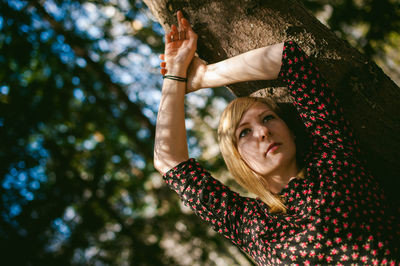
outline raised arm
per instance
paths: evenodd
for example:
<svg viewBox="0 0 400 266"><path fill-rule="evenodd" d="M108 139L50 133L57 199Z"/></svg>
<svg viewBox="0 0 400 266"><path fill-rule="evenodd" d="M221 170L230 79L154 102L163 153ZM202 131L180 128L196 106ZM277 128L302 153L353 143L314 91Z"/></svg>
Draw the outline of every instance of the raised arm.
<svg viewBox="0 0 400 266"><path fill-rule="evenodd" d="M157 118L155 143L154 152L154 164L156 169L163 174L181 162L188 159L188 152L186 136L184 105L184 101L186 86L186 82L165 78L162 89L162 95ZM165 53L161 58L166 61L162 63L161 74L186 78L188 67L196 50L197 40L197 36L191 28L187 20L183 17L180 11L177 14L179 28L172 24L170 33L166 34L165 47Z"/></svg>
<svg viewBox="0 0 400 266"><path fill-rule="evenodd" d="M313 138L313 150L318 153L324 153L323 157L333 156L325 160L330 162L338 156L338 151L345 156L354 155L355 148L359 145L353 135L352 130L349 126L343 115L343 111L338 101L333 92L329 87L310 57L293 41L286 41L284 47L280 75L287 86L294 103L305 125Z"/></svg>
<svg viewBox="0 0 400 266"><path fill-rule="evenodd" d="M328 89L325 81L320 75L318 70L315 66L310 58L292 41L272 45L250 51L222 61L214 64L207 65L195 56L189 68L188 77L189 81L188 86L188 92L197 90L203 88L224 86L233 83L254 80L266 80L275 79L281 75L293 97L293 101L299 112L306 126L317 141L313 143L318 146L322 146L329 149L336 148L342 149L345 145L348 151L352 151L357 144L355 140L352 136L352 132L344 119L343 114L332 91Z"/></svg>
<svg viewBox="0 0 400 266"><path fill-rule="evenodd" d="M194 58L190 66L188 76L188 90L189 92L204 88L217 87L239 82L258 80L271 80L277 78L280 70L282 59L282 53L284 42L256 49L247 52L214 64L207 65L198 58Z"/></svg>

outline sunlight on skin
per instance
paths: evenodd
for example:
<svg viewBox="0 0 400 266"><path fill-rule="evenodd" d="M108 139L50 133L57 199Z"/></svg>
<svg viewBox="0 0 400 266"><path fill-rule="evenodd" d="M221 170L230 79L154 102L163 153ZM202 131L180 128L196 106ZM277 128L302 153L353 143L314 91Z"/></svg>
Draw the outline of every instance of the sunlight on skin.
<svg viewBox="0 0 400 266"><path fill-rule="evenodd" d="M296 146L294 140L293 134L282 119L277 116L268 106L259 102L255 102L244 114L235 131L235 135L237 139L239 153L247 165L255 172L269 180L270 188L273 193L279 193L288 182L295 177L298 172L296 160Z"/></svg>

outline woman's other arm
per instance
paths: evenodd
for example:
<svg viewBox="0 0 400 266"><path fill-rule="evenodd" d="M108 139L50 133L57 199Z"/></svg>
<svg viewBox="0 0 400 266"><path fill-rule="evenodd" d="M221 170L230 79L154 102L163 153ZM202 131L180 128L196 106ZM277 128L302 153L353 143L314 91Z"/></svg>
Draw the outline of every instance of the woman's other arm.
<svg viewBox="0 0 400 266"><path fill-rule="evenodd" d="M334 93L329 87L327 83L310 57L293 41L287 41L284 45L280 75L285 83L286 83L294 104L298 111L301 118L311 134L314 150L317 153L324 153L323 157L331 164L338 155L338 151L347 157L353 155L355 149L358 145L351 128L347 120L345 120L342 109Z"/></svg>
<svg viewBox="0 0 400 266"><path fill-rule="evenodd" d="M184 101L186 86L185 82L168 79L164 79L162 90L162 96L157 117L154 156L154 164L156 169L163 174L181 162L188 159L188 152L186 136ZM165 61L162 65L161 73L185 78L187 74L187 70L196 50L197 40L197 36L191 28L187 20L183 17L180 11L177 14L179 26L179 30L174 24L171 28L171 32L166 34L165 47L165 54L161 56Z"/></svg>
<svg viewBox="0 0 400 266"><path fill-rule="evenodd" d="M188 92L197 90L202 88L217 87L233 83L254 80L268 80L275 79L281 75L293 97L294 103L298 110L305 124L309 129L313 136L318 138L318 145L332 148L334 146L342 149L344 145L349 146L351 151L356 143L343 117L342 111L333 95L331 90L327 89L327 85L324 79L320 75L318 70L314 65L311 60L294 42L288 41L288 42L272 45L250 51L208 66L198 58L196 56L191 63L188 74ZM334 137L331 136L333 131Z"/></svg>
<svg viewBox="0 0 400 266"><path fill-rule="evenodd" d="M277 78L280 70L282 59L282 53L284 42L256 49L247 52L214 64L207 65L197 57L194 58L189 68L188 77L188 92L194 91L203 88L218 87L234 83L255 80L271 80Z"/></svg>

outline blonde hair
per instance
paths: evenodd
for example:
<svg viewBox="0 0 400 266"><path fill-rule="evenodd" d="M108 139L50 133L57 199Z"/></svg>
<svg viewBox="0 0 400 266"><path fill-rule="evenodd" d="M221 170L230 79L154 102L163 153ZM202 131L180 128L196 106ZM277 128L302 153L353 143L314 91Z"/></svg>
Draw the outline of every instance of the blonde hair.
<svg viewBox="0 0 400 266"><path fill-rule="evenodd" d="M235 130L243 115L254 103L261 102L265 104L280 117L280 109L274 101L268 98L252 97L240 97L232 101L226 108L222 114L218 129L218 137L220 148L222 154L228 169L238 183L250 192L256 194L269 208L271 212L286 212L286 207L279 197L270 192L269 187L268 180L256 173L242 160L237 148L237 143L235 135Z"/></svg>

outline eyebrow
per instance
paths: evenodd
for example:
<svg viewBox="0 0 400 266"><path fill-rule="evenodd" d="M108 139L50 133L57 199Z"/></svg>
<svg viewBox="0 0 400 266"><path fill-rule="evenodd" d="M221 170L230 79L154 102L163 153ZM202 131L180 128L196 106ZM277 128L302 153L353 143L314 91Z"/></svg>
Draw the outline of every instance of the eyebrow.
<svg viewBox="0 0 400 266"><path fill-rule="evenodd" d="M240 129L240 128L245 126L246 125L250 123L248 122L243 123L239 124L237 128L236 127L236 131Z"/></svg>
<svg viewBox="0 0 400 266"><path fill-rule="evenodd" d="M235 134L234 134L236 139L239 138L241 131L239 130L245 126L246 125L250 123L246 122L241 124L235 129Z"/></svg>
<svg viewBox="0 0 400 266"><path fill-rule="evenodd" d="M240 124L236 127L235 131L235 135L236 134L238 130L246 125L250 124L248 123L250 122L245 122ZM267 113L270 112L274 114L275 114L272 110L268 109L269 110L266 110L262 112L259 115L258 113L258 117L262 117L263 116Z"/></svg>

